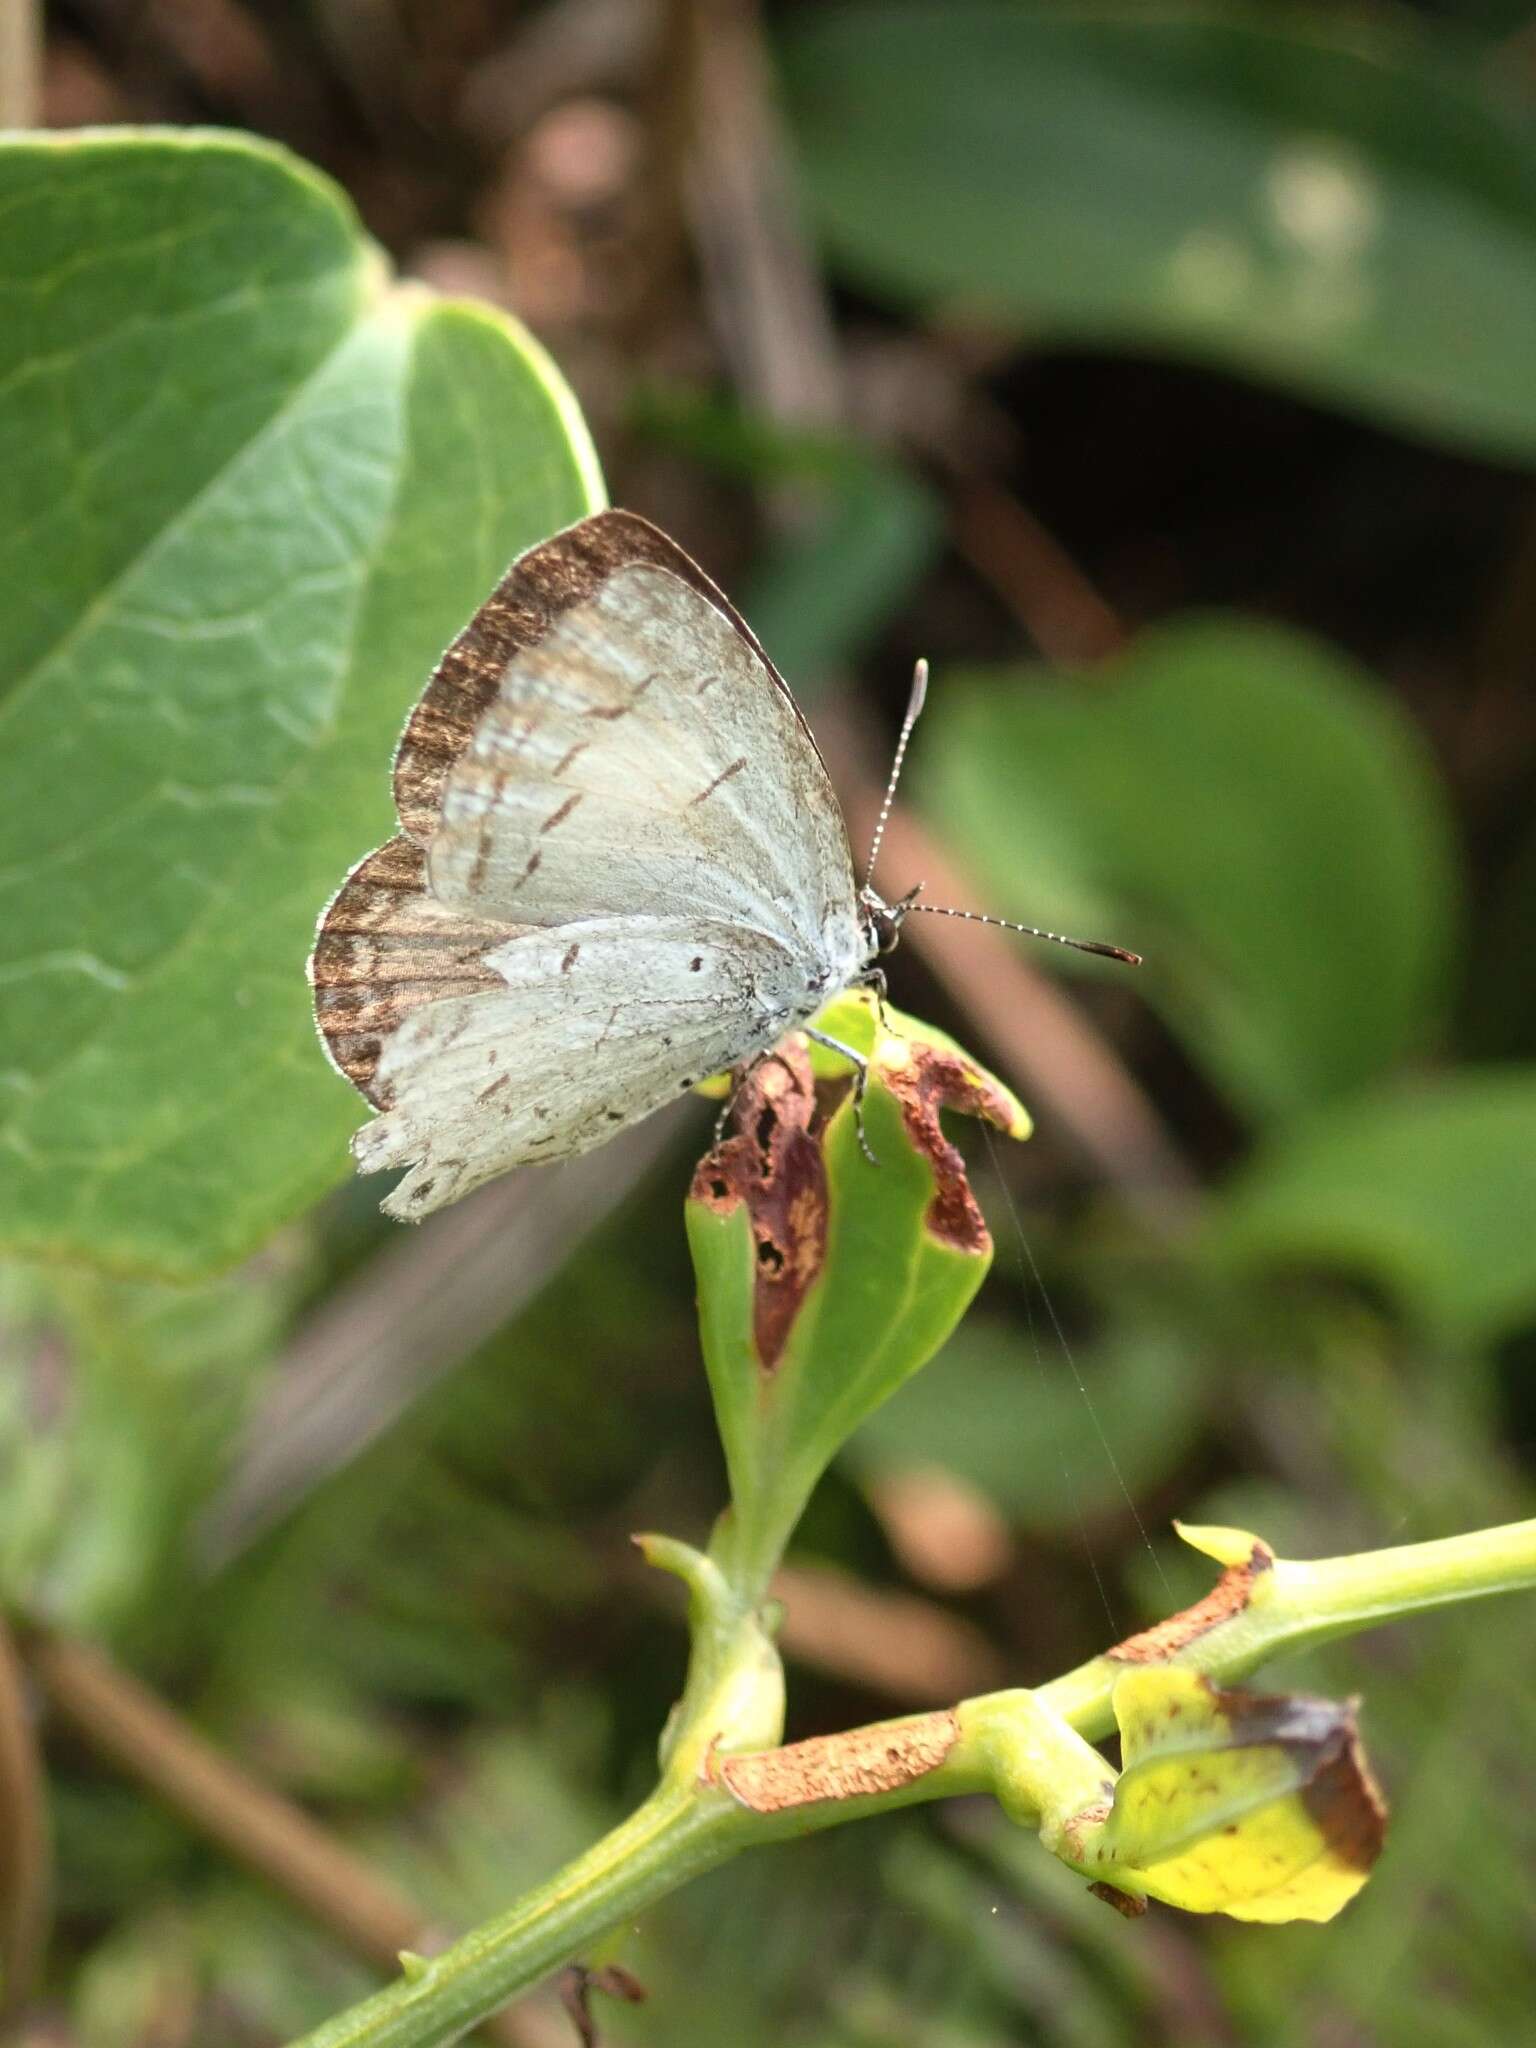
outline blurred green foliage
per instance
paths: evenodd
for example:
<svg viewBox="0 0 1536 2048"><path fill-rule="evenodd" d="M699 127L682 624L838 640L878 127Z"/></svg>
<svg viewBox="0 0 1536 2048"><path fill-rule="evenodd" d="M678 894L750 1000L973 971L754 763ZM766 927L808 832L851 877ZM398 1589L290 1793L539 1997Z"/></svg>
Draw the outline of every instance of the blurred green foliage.
<svg viewBox="0 0 1536 2048"><path fill-rule="evenodd" d="M724 1497L691 1303L680 1200L702 1119L531 1305L249 1552L207 1574L197 1531L291 1335L395 1242L343 1172L354 1106L310 1042L301 970L313 916L348 863L389 829L386 760L403 713L442 643L523 542L580 514L599 488L580 425L544 362L499 319L388 291L377 255L334 191L265 149L189 138L16 145L0 158L0 446L9 526L0 604L0 1573L12 1609L43 1613L103 1639L450 1924L500 1907L647 1785L684 1640L664 1594L636 1588L628 1531L647 1524L701 1539ZM1358 562L1385 560L1399 506L1359 499L1360 553L1340 569L1349 653L1323 639L1339 615L1170 617L1093 672L1023 666L1016 631L975 619L943 554L938 492L887 450L798 437L705 398L672 409L636 401L637 435L757 488L804 487L822 516L762 551L740 594L772 649L813 685L876 651L903 681L917 650L937 664L912 784L989 908L1104 930L1152 956L1135 994L1064 960L1088 1009L1164 1107L1203 1187L1197 1228L1154 1241L1112 1195L1085 1187L1046 1120L1022 1165L976 1156L1000 1257L977 1308L941 1357L865 1425L812 1502L802 1559L914 1587L878 1507L881 1482L914 1466L962 1478L1008 1531L1007 1564L970 1592L943 1596L1022 1680L1044 1678L1207 1581L1160 1533L1171 1514L1258 1527L1298 1556L1430 1535L1531 1511L1536 1002L1530 798L1536 782L1517 715L1498 782L1479 785L1452 745L1462 669L1444 651L1482 643L1497 597L1486 561L1478 595L1373 676ZM1224 368L1516 471L1536 454L1536 141L1528 86L1493 40L1530 26L1529 9L1489 3L1453 27L1384 10L831 6L799 10L781 38L786 94L813 216L850 318L986 329L996 356L1047 342ZM1518 2041L1536 2000L1531 1875L1536 1645L1514 1609L1443 1617L1332 1648L1267 1675L1329 1693L1365 1692L1365 1730L1396 1809L1377 1874L1332 1928L1236 1929L1155 1918L1134 1928L1105 1912L1035 1844L969 1809L893 1819L748 1861L671 1901L624 1947L647 2007L602 2007L614 2040L807 2047ZM50 1743L61 1906L48 1998L86 2048L282 2040L368 1987L369 1973L66 1736ZM792 1656L791 1733L904 1704ZM1256 518L1282 484L1245 448ZM1458 680L1436 701L1419 686L1439 660Z"/></svg>
<svg viewBox="0 0 1536 2048"><path fill-rule="evenodd" d="M1410 724L1375 685L1314 640L1255 622L1201 619L1146 634L1127 655L1089 676L1062 676L1045 685L1018 670L946 678L917 771L931 816L945 820L990 901L1004 901L1024 874L1069 930L1134 929L1151 962L1137 983L1237 1106L1264 1122L1348 1091L1426 1043L1439 1021L1453 914L1452 856L1444 800Z"/></svg>
<svg viewBox="0 0 1536 2048"><path fill-rule="evenodd" d="M1391 11L1159 4L1149 7L1025 5L1003 0L889 6L867 1L811 10L787 41L784 73L810 195L834 253L859 277L916 301L1009 321L1030 337L1142 344L1228 365L1348 403L1410 430L1529 461L1536 452L1536 404L1523 337L1536 319L1536 138L1521 100L1490 82L1453 35L1431 41Z"/></svg>

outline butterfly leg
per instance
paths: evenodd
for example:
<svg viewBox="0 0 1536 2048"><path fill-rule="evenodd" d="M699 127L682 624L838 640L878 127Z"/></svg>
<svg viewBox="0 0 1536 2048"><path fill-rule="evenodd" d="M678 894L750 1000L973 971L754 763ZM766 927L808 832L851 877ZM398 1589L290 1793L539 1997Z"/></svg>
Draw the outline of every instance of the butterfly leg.
<svg viewBox="0 0 1536 2048"><path fill-rule="evenodd" d="M874 992L881 1028L887 1035L896 1036L890 1022L886 1007L888 984L884 970L876 965L867 969L857 977L856 986L867 987Z"/></svg>
<svg viewBox="0 0 1536 2048"><path fill-rule="evenodd" d="M855 1069L853 1104L858 1141L862 1152L871 1165L879 1166L879 1162L868 1141L864 1118L864 1100L868 1083L869 1063L866 1057L841 1041L807 1024L803 1028L809 1038L848 1060Z"/></svg>

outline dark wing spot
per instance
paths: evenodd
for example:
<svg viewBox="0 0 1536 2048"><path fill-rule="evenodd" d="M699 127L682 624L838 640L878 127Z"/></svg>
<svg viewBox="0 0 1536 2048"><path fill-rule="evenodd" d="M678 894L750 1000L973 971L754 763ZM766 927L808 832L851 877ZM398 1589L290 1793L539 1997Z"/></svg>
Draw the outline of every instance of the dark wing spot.
<svg viewBox="0 0 1536 2048"><path fill-rule="evenodd" d="M536 848L531 854L521 874L512 885L514 889L520 888L530 879L540 866L542 861L542 853Z"/></svg>
<svg viewBox="0 0 1536 2048"><path fill-rule="evenodd" d="M476 851L469 874L469 886L472 891L480 889L483 884L489 863L491 850L491 818L488 810L482 817L479 824Z"/></svg>
<svg viewBox="0 0 1536 2048"><path fill-rule="evenodd" d="M567 797L557 809L545 820L540 828L541 834L549 832L565 821L583 799L583 792L574 792Z"/></svg>
<svg viewBox="0 0 1536 2048"><path fill-rule="evenodd" d="M690 806L699 804L705 800L726 781L748 765L747 756L738 758L719 773L708 786L690 800Z"/></svg>
<svg viewBox="0 0 1536 2048"><path fill-rule="evenodd" d="M694 956L690 962L690 971L695 973L701 970L703 965L703 960L702 956Z"/></svg>
<svg viewBox="0 0 1536 2048"><path fill-rule="evenodd" d="M572 942L562 958L559 969L562 974L568 973L577 961L580 951L580 942Z"/></svg>

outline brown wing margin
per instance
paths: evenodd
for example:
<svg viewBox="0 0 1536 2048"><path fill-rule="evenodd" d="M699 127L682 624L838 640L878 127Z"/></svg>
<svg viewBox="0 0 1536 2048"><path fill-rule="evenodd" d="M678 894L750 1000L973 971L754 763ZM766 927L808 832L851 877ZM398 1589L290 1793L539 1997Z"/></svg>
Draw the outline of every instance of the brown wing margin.
<svg viewBox="0 0 1536 2048"><path fill-rule="evenodd" d="M792 705L793 697L751 629L710 579L677 544L639 515L610 509L587 518L522 554L445 654L408 721L394 761L394 796L403 831L424 846L435 828L448 775L495 695L509 660L544 637L565 610L588 599L611 574L637 563L656 567L676 575L712 604L751 646ZM815 748L809 729L795 707L802 728Z"/></svg>
<svg viewBox="0 0 1536 2048"><path fill-rule="evenodd" d="M522 928L475 921L444 911L426 891L424 852L411 841L399 835L357 864L323 914L308 969L317 1026L331 1061L377 1109L389 1106L374 1084L383 1042L416 1008L443 998L505 988L501 978L482 965L483 955Z"/></svg>

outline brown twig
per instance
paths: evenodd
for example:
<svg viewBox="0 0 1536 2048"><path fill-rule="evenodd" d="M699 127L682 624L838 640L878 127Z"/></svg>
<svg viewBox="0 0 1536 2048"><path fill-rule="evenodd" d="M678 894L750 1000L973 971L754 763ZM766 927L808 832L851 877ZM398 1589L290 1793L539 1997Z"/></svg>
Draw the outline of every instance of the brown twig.
<svg viewBox="0 0 1536 2048"><path fill-rule="evenodd" d="M612 1964L592 1969L578 1963L570 1965L557 1980L563 2008L575 2028L583 2048L600 2048L600 2034L589 2005L594 1991L633 2004L643 2003L647 1995L644 1986L622 1965Z"/></svg>
<svg viewBox="0 0 1536 2048"><path fill-rule="evenodd" d="M935 917L919 922L909 940L959 1007L994 1049L1005 1072L1029 1102L1049 1110L1145 1225L1161 1236L1180 1236L1194 1218L1199 1186L1150 1100L1081 1008L1044 976L1025 966L1008 936L973 925ZM968 902L973 897L947 855L909 815L887 833L892 869L926 879L933 900ZM856 797L855 810L872 815L873 785Z"/></svg>
<svg viewBox="0 0 1536 2048"><path fill-rule="evenodd" d="M714 327L736 383L762 411L777 420L802 426L829 423L841 414L842 382L831 315L800 229L792 176L776 113L756 0L673 0L679 39L688 56L680 82L689 113L683 164L686 209L698 249L703 287Z"/></svg>
<svg viewBox="0 0 1536 2048"><path fill-rule="evenodd" d="M814 1668L897 1700L925 1707L990 1690L1006 1682L1005 1661L980 1628L920 1595L869 1587L852 1576L828 1567L788 1564L775 1575L771 1593L785 1605L779 1640L789 1655Z"/></svg>
<svg viewBox="0 0 1536 2048"><path fill-rule="evenodd" d="M975 476L957 479L952 494L952 530L957 548L1000 597L1048 661L1074 665L1093 664L1118 652L1129 638L1120 619L1075 560L1029 508L994 481Z"/></svg>
<svg viewBox="0 0 1536 2048"><path fill-rule="evenodd" d="M36 1629L22 1642L25 1659L55 1711L110 1761L147 1786L239 1862L265 1878L368 1961L394 1972L402 1950L428 1953L445 1940L406 1895L382 1879L315 1822L231 1761L144 1686L94 1647L60 1633ZM513 2048L530 2048L547 2038L511 2006L484 2023L485 2037Z"/></svg>
<svg viewBox="0 0 1536 2048"><path fill-rule="evenodd" d="M36 0L5 0L0 6L0 128L27 129L40 125L43 36L41 10Z"/></svg>
<svg viewBox="0 0 1536 2048"><path fill-rule="evenodd" d="M52 1887L52 1862L46 1788L24 1673L7 1626L0 1618L0 2020L13 2018L27 2001L39 1975L49 1925Z"/></svg>

